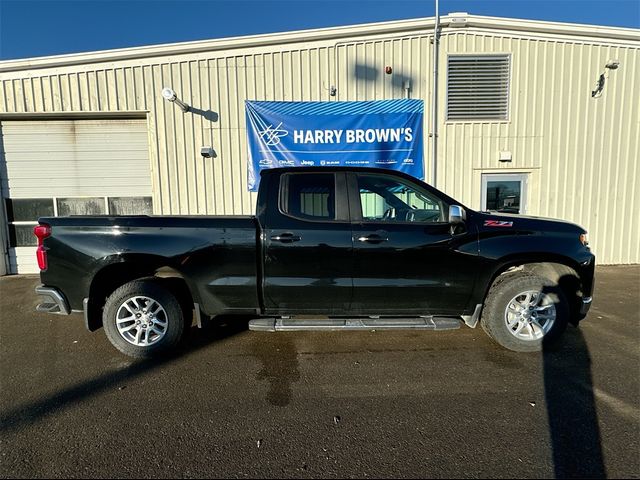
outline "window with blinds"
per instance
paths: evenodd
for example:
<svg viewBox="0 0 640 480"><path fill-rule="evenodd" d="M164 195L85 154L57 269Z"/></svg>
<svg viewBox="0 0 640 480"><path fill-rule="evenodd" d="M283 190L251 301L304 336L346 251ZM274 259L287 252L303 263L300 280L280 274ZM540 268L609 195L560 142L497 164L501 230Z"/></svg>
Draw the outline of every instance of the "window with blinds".
<svg viewBox="0 0 640 480"><path fill-rule="evenodd" d="M450 55L448 59L446 119L452 121L497 120L508 120L508 103L510 68L510 55Z"/></svg>

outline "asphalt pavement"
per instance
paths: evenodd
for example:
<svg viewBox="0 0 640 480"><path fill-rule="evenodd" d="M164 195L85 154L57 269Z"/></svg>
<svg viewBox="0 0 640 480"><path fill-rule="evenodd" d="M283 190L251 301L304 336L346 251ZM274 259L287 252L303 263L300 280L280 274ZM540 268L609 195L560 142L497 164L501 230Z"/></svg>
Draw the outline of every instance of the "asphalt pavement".
<svg viewBox="0 0 640 480"><path fill-rule="evenodd" d="M598 267L593 308L579 328L569 328L561 345L536 354L513 353L493 344L480 328L441 332L417 331L255 333L247 331L243 323L199 330L194 327L177 353L161 360L132 361L112 348L102 331L87 333L81 315L61 316L34 313L36 277L16 276L0 278L0 477L10 477L509 477L600 476L640 478L640 266Z"/></svg>

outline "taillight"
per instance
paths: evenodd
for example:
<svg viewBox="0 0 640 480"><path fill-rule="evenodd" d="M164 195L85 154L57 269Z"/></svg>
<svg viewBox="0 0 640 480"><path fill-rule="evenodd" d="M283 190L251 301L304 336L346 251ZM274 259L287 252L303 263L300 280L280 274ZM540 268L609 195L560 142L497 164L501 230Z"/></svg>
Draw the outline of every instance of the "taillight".
<svg viewBox="0 0 640 480"><path fill-rule="evenodd" d="M44 272L47 268L47 248L43 244L44 239L51 235L51 227L46 224L40 224L34 227L34 233L38 240L36 253L39 269Z"/></svg>

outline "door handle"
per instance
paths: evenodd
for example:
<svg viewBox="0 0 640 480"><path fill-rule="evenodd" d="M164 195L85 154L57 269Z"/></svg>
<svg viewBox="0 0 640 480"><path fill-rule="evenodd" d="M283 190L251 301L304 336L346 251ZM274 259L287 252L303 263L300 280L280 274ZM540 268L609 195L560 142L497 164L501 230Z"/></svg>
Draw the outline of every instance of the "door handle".
<svg viewBox="0 0 640 480"><path fill-rule="evenodd" d="M294 233L289 232L286 232L270 237L272 241L277 241L283 243L289 243L296 242L301 240L301 236L293 234Z"/></svg>
<svg viewBox="0 0 640 480"><path fill-rule="evenodd" d="M364 242L376 244L388 241L388 237L383 237L377 234L369 234L371 235L357 237L357 241Z"/></svg>

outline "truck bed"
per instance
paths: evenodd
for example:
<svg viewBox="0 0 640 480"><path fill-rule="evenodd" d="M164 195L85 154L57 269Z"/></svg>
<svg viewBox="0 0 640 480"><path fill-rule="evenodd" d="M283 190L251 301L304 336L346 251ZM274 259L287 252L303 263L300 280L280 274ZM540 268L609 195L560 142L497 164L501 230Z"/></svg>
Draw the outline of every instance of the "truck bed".
<svg viewBox="0 0 640 480"><path fill-rule="evenodd" d="M257 291L259 226L255 216L71 216L67 217L42 217L39 223L51 225L51 236L43 240L47 251L49 268L40 275L44 285L55 285L65 293L72 310L83 310L82 300L88 297L92 286L107 281L121 269L148 271L163 269L185 279L206 314L233 313L242 306L250 305L259 308Z"/></svg>

